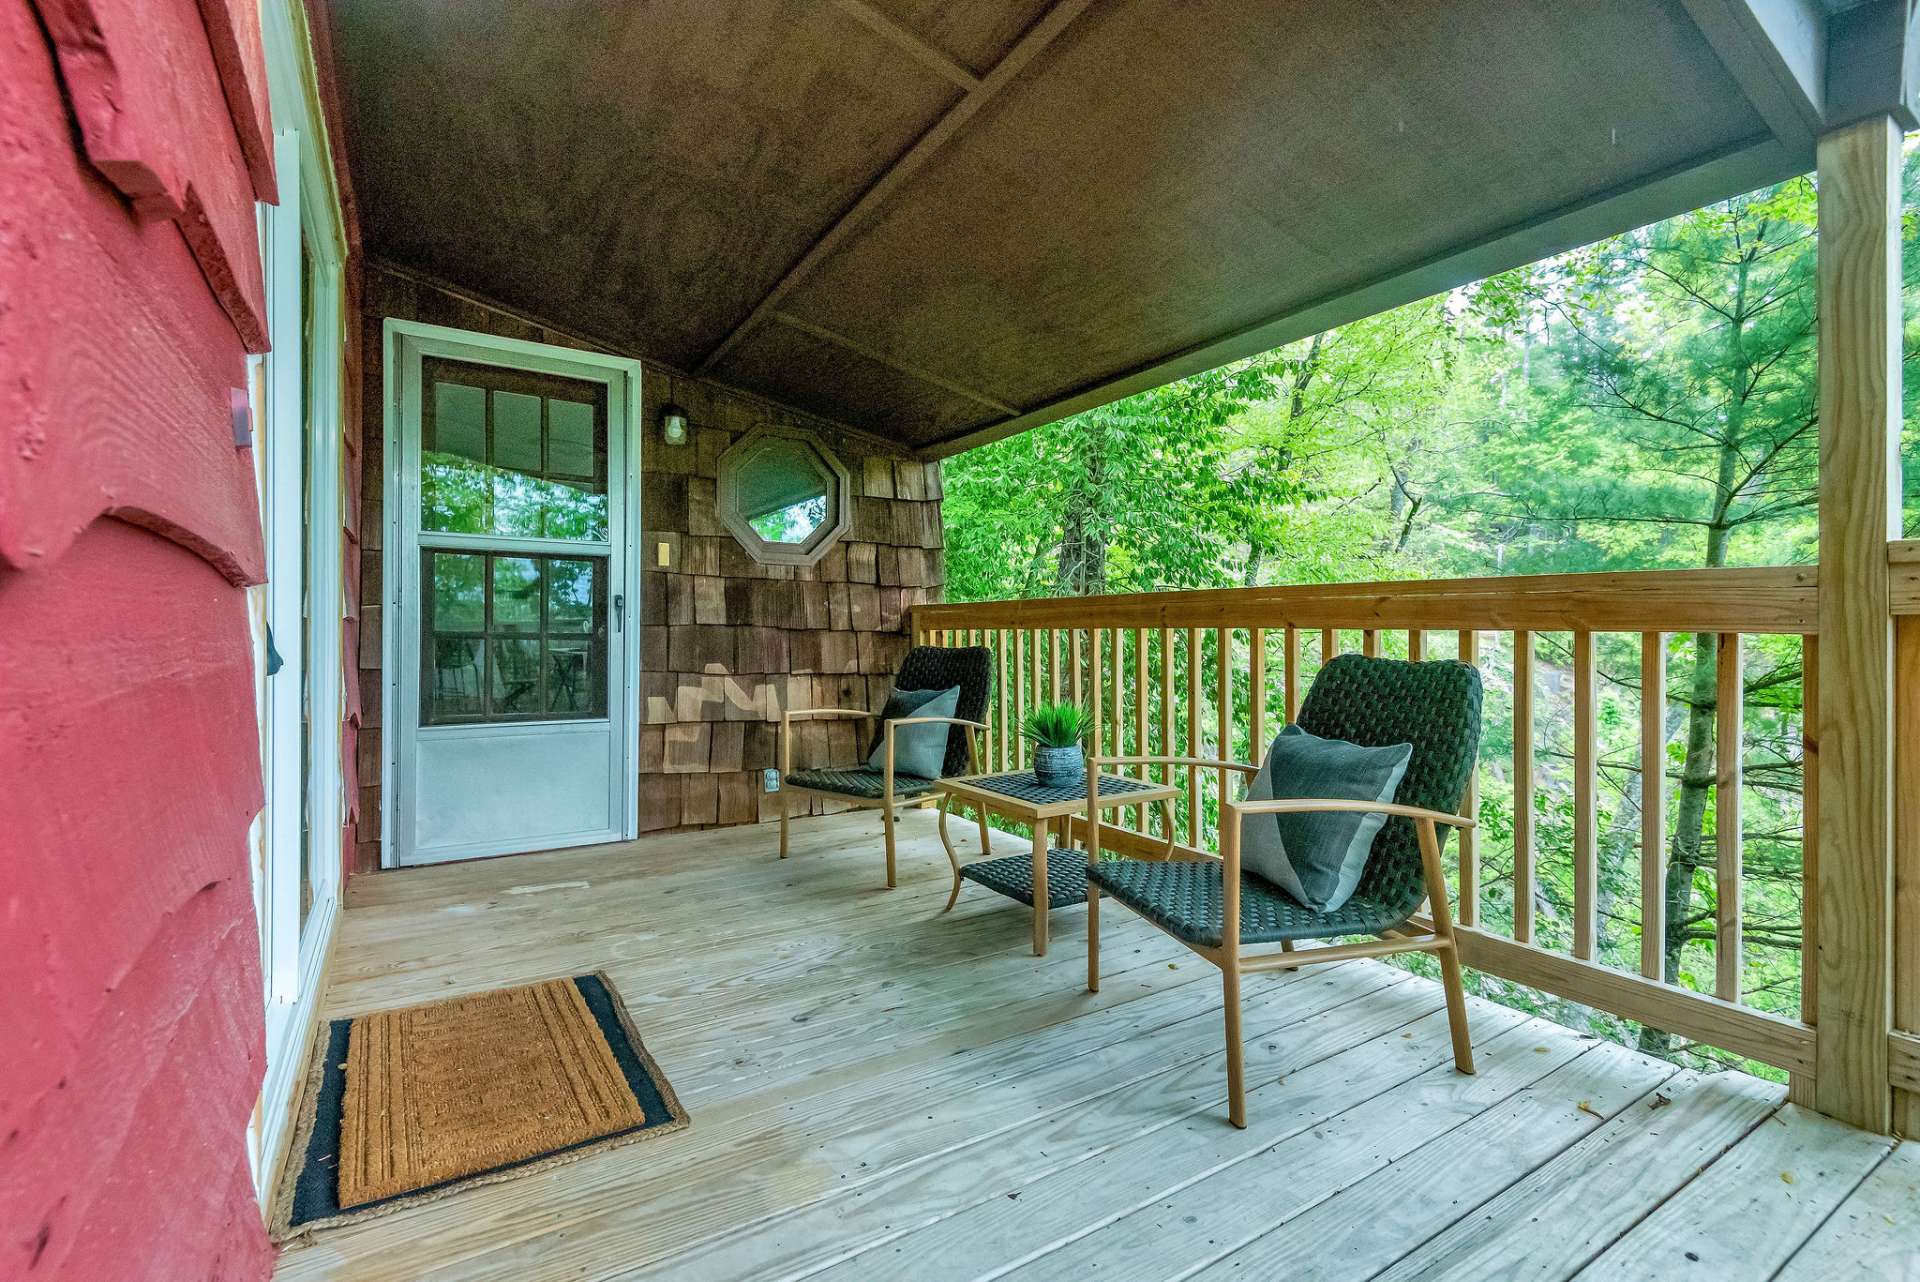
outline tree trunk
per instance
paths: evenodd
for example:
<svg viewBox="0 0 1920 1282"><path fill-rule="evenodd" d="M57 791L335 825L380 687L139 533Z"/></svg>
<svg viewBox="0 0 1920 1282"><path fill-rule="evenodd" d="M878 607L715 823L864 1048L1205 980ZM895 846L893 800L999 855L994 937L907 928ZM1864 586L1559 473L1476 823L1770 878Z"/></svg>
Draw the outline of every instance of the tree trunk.
<svg viewBox="0 0 1920 1282"><path fill-rule="evenodd" d="M1677 799L1676 829L1669 845L1665 892L1666 912L1662 970L1666 982L1675 984L1694 909L1696 875L1709 861L1704 842L1705 816L1717 777L1715 730L1717 706L1717 636L1700 632L1694 636L1694 664L1686 723L1686 744ZM1738 272L1735 299L1727 329L1728 336L1726 424L1719 452L1714 510L1707 529L1706 568L1726 566L1730 527L1727 520L1732 507L1751 370L1745 346L1748 264L1743 261ZM1665 1057L1671 1053L1671 1034L1644 1026L1638 1043L1642 1052Z"/></svg>
<svg viewBox="0 0 1920 1282"><path fill-rule="evenodd" d="M1107 465L1104 432L1089 431L1084 438L1084 469L1080 482L1069 491L1063 516L1054 596L1101 594L1104 590L1107 553L1107 528L1104 510L1107 491Z"/></svg>

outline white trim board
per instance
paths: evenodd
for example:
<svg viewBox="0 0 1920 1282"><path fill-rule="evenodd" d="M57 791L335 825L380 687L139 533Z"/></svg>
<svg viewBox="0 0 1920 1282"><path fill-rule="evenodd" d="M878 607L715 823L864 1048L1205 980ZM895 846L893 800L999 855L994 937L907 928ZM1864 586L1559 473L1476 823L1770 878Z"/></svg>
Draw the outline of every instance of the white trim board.
<svg viewBox="0 0 1920 1282"><path fill-rule="evenodd" d="M622 787L618 834L598 840L631 840L639 834L638 759L640 708L640 637L646 610L641 594L640 512L642 363L635 359L389 317L383 320L382 444L383 514L381 832L380 867L398 867L391 837L397 830L398 727L404 712L401 679L404 603L402 574L389 572L388 555L405 544L405 500L400 497L402 454L399 426L404 408L403 346L421 353L514 369L526 369L603 383L618 391L618 415L610 413L609 432L620 432L625 444L621 463L625 511L620 538L625 555L621 580L610 587L629 602L622 637L623 710L620 750ZM528 849L551 849L580 842L555 837ZM525 853L505 846L467 852L474 855Z"/></svg>
<svg viewBox="0 0 1920 1282"><path fill-rule="evenodd" d="M337 922L344 858L341 841L347 807L341 767L346 584L341 555L346 250L331 163L315 113L303 19L291 0L272 0L262 6L262 37L276 132L274 142L280 204L257 206L272 351L259 359L255 421L268 583L252 592L287 667L274 677L265 677L265 634L255 638L266 807L258 818L257 907L262 943L265 1065L257 1114L247 1136L257 1195L264 1201L279 1159L320 1000L319 986ZM302 377L302 270L311 270L314 347L310 383ZM299 921L301 799L304 786L310 846L311 902L305 923ZM301 744L302 693L310 700L311 744ZM303 607L299 587L303 574L312 605ZM307 690L302 690L303 629ZM303 269L302 237L311 261Z"/></svg>

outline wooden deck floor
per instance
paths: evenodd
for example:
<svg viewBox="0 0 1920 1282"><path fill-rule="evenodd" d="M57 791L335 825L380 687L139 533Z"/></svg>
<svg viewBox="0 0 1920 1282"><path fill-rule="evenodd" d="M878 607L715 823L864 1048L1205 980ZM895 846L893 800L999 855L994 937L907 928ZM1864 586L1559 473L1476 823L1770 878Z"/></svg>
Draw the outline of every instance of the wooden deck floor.
<svg viewBox="0 0 1920 1282"><path fill-rule="evenodd" d="M949 880L928 813L906 819L900 890L883 891L877 819L870 813L795 823L793 859L776 862L771 829L736 830L367 877L354 883L326 1003L330 1016L565 974L606 970L693 1118L692 1128L319 1237L284 1254L279 1279L966 1279L1759 1278L1920 1277L1920 1155L1785 1105L1780 1089L1740 1075L1697 1076L1487 1003L1474 1003L1477 1077L1452 1072L1439 987L1383 964L1357 962L1247 982L1249 1129L1227 1126L1217 972L1115 906L1105 915L1103 992L1084 993L1084 909L1057 911L1051 955L1031 957L1026 910L969 884L953 914L941 915Z"/></svg>

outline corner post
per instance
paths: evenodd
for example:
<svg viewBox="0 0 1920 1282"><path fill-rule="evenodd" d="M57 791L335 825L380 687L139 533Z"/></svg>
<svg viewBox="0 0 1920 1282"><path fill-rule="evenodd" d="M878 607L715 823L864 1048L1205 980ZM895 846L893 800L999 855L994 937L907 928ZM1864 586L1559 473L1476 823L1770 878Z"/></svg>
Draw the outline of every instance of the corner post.
<svg viewBox="0 0 1920 1282"><path fill-rule="evenodd" d="M1818 139L1819 485L1820 574L1817 721L1819 812L1815 1105L1821 1112L1883 1134L1891 1124L1888 1039L1892 1015L1893 647L1887 541L1899 531L1901 394L1900 213L1901 130L1889 115L1879 114L1828 132Z"/></svg>

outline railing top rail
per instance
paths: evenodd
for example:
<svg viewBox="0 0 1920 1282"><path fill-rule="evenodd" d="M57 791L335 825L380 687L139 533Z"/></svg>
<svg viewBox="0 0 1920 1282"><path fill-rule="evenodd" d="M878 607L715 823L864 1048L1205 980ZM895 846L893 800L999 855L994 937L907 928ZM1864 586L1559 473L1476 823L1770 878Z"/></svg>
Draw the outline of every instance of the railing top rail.
<svg viewBox="0 0 1920 1282"><path fill-rule="evenodd" d="M1218 589L914 606L915 629L1120 627L1125 628L1296 627L1300 628L1658 632L1728 632L1814 635L1817 631L1817 571L1813 565L1703 570L1671 570Z"/></svg>

